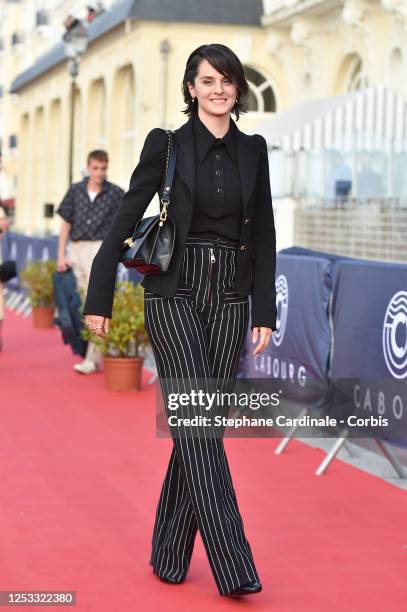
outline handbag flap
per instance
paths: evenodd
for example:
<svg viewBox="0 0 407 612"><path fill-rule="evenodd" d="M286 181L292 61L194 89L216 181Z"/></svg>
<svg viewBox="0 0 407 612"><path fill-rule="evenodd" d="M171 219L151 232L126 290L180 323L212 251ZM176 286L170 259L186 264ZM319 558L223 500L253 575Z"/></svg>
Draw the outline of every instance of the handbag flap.
<svg viewBox="0 0 407 612"><path fill-rule="evenodd" d="M158 218L157 215L147 217L140 219L135 228L133 235L133 239L141 237L152 228L157 221Z"/></svg>

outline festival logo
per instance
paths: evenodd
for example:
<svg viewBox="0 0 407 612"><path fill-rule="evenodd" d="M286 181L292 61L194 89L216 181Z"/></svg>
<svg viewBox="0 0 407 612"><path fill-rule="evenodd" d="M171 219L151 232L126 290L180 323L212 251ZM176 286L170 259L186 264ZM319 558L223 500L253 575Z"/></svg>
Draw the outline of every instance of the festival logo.
<svg viewBox="0 0 407 612"><path fill-rule="evenodd" d="M272 339L275 345L278 346L282 343L285 333L288 315L288 285L286 275L280 274L276 280L276 295L277 315L276 330L272 332Z"/></svg>
<svg viewBox="0 0 407 612"><path fill-rule="evenodd" d="M402 290L394 294L389 303L384 318L382 337L384 358L388 369L393 376L398 379L403 379L407 377L407 291Z"/></svg>

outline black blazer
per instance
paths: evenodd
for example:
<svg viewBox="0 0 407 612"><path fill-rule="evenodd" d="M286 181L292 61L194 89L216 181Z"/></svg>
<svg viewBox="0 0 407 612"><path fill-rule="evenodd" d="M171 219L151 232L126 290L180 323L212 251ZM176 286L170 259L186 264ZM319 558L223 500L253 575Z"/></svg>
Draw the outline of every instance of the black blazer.
<svg viewBox="0 0 407 612"><path fill-rule="evenodd" d="M270 185L267 145L263 136L245 134L236 126L236 145L243 200L243 211L240 240L236 266L235 291L242 295L251 295L251 326L266 326L275 330L277 317L275 284L276 252L275 228ZM132 174L128 191L124 195L113 218L109 229L93 261L83 314L101 315L111 319L117 269L122 243L132 232L136 223L143 215L154 194L160 189L163 173L168 137L164 129L155 127L147 134L139 161ZM177 129L177 160L168 215L173 218L176 228L175 248L167 271L160 275L144 275L141 285L147 290L169 298L175 294L180 276L186 239L191 221L194 201L195 169L192 123L190 119Z"/></svg>

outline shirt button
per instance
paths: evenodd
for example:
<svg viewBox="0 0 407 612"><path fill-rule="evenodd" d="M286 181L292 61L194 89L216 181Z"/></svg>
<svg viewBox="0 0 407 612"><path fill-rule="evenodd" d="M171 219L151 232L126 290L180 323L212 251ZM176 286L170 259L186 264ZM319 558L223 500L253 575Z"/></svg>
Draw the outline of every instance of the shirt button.
<svg viewBox="0 0 407 612"><path fill-rule="evenodd" d="M220 176L222 174L221 170L216 170L216 175Z"/></svg>
<svg viewBox="0 0 407 612"><path fill-rule="evenodd" d="M220 193L222 193L223 189L222 191L222 188L217 188L217 192Z"/></svg>
<svg viewBox="0 0 407 612"><path fill-rule="evenodd" d="M250 219L248 218L247 217L244 221L244 223L248 223Z"/></svg>
<svg viewBox="0 0 407 612"><path fill-rule="evenodd" d="M221 159L221 155L218 153L219 154L215 154L217 155L215 156L217 160L220 160Z"/></svg>

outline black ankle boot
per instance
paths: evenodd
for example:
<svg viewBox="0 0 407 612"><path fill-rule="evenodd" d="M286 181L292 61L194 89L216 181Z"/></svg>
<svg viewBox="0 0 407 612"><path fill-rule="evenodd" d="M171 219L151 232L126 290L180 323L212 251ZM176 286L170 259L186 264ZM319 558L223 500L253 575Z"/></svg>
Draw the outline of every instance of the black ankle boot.
<svg viewBox="0 0 407 612"><path fill-rule="evenodd" d="M257 580L254 580L249 582L242 585L227 595L234 597L239 597L245 595L257 593L261 591L262 587L261 583Z"/></svg>

